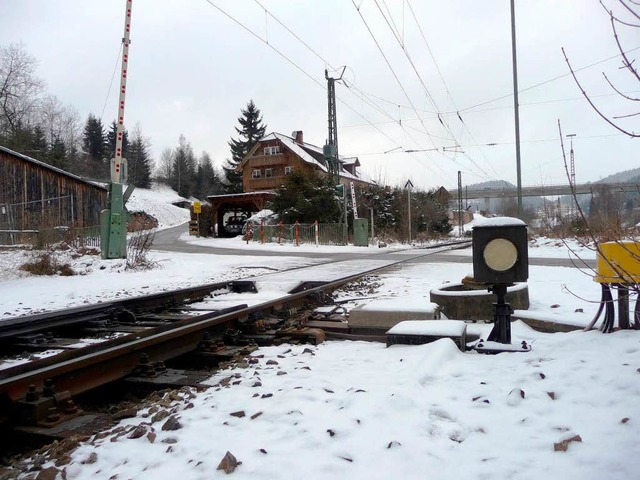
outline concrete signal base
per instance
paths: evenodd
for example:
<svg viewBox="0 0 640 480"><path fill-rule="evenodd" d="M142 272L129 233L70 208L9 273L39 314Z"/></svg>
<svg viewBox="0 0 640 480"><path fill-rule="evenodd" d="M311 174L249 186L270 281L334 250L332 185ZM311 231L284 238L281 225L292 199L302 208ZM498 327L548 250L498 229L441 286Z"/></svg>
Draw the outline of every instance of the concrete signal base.
<svg viewBox="0 0 640 480"><path fill-rule="evenodd" d="M383 335L391 328L400 322L407 320L414 320L423 321L440 319L440 313L438 305L424 301L421 303L408 304L406 300L393 302L388 300L380 301L373 301L351 309L349 313L349 327L352 333L361 334L378 334Z"/></svg>

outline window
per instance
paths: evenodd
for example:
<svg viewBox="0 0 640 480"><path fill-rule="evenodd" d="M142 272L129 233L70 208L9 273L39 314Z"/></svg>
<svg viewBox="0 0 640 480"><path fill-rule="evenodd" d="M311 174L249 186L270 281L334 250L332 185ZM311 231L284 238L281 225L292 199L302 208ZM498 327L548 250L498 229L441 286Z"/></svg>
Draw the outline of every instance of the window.
<svg viewBox="0 0 640 480"><path fill-rule="evenodd" d="M280 153L280 146L271 146L269 147L265 147L264 150L264 155L275 155Z"/></svg>
<svg viewBox="0 0 640 480"><path fill-rule="evenodd" d="M288 175L292 173L293 171L293 166L285 166L285 175Z"/></svg>
<svg viewBox="0 0 640 480"><path fill-rule="evenodd" d="M266 168L265 171L265 178L269 178L273 177L273 168Z"/></svg>
<svg viewBox="0 0 640 480"><path fill-rule="evenodd" d="M258 169L254 169L252 172L252 178L256 179L261 177L261 171Z"/></svg>

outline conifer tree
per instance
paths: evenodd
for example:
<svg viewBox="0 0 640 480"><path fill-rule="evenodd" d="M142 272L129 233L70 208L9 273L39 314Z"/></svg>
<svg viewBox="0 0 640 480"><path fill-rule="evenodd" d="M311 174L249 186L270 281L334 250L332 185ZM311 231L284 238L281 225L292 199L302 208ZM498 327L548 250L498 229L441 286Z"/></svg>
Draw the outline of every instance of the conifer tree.
<svg viewBox="0 0 640 480"><path fill-rule="evenodd" d="M128 177L127 182L141 188L149 188L151 184L151 160L149 152L149 142L142 134L140 127L136 125L133 134L132 140L128 146L127 161L127 165Z"/></svg>
<svg viewBox="0 0 640 480"><path fill-rule="evenodd" d="M189 198L193 192L196 163L192 148L190 144L182 134L179 138L179 144L174 153L173 160L172 176L170 180L170 186L185 198Z"/></svg>
<svg viewBox="0 0 640 480"><path fill-rule="evenodd" d="M256 142L264 136L266 129L266 125L264 125L260 110L255 105L252 99L250 100L246 109L241 110L241 116L237 119L240 126L235 128L240 137L236 139L232 139L228 142L231 152L231 159L227 159L223 168L226 181L226 189L227 193L239 193L243 191L242 178L242 173L235 171L247 153L252 149Z"/></svg>
<svg viewBox="0 0 640 480"><path fill-rule="evenodd" d="M60 168L64 170L68 170L69 163L67 157L67 150L66 146L64 142L59 136L55 136L49 152L48 160L50 165Z"/></svg>
<svg viewBox="0 0 640 480"><path fill-rule="evenodd" d="M106 149L106 137L103 125L101 120L92 114L89 114L84 128L82 140L82 147L87 157L86 174L100 178L107 178L109 170L108 155Z"/></svg>
<svg viewBox="0 0 640 480"><path fill-rule="evenodd" d="M224 190L222 182L219 175L214 166L211 157L207 152L203 152L199 160L196 175L194 196L204 201L208 195L222 194Z"/></svg>
<svg viewBox="0 0 640 480"><path fill-rule="evenodd" d="M117 124L114 120L110 125L109 130L106 134L105 141L106 139L106 156L110 159L115 155L115 151L117 136ZM122 155L122 156L128 160L129 140L128 135L128 131L123 128Z"/></svg>
<svg viewBox="0 0 640 480"><path fill-rule="evenodd" d="M31 135L30 144L28 148L30 156L43 161L47 161L49 147L44 131L39 124L34 127Z"/></svg>

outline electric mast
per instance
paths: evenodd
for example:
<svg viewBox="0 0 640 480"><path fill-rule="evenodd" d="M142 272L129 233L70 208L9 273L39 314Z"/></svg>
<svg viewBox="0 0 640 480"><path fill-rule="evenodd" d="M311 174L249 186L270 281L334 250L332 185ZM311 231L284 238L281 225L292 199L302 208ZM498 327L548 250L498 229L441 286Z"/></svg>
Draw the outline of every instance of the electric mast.
<svg viewBox="0 0 640 480"><path fill-rule="evenodd" d="M126 0L126 6L124 28L124 34L122 41L121 75L118 105L116 143L114 157L111 161L111 181L108 188L108 209L101 211L101 250L103 259L109 259L126 258L126 239L128 214L125 205L133 190L133 185L129 185L127 190L123 193L123 184L126 180L126 160L123 156L124 115L130 39L132 0Z"/></svg>
<svg viewBox="0 0 640 480"><path fill-rule="evenodd" d="M328 136L327 143L323 149L324 157L331 177L335 186L339 184L339 165L337 127L337 115L336 108L335 85L336 80L340 81L346 68L344 66L339 78L332 78L328 76L328 72L325 68L325 77L327 80L328 102Z"/></svg>
<svg viewBox="0 0 640 480"><path fill-rule="evenodd" d="M337 128L337 116L336 107L335 84L336 80L341 80L346 68L344 66L338 78L330 78L325 68L325 77L327 81L328 107L328 136L327 143L323 149L324 159L331 179L336 190L337 195L342 198L341 215L340 223L343 223L343 229L344 243L347 244L348 240L347 210L346 187L340 184L338 147Z"/></svg>

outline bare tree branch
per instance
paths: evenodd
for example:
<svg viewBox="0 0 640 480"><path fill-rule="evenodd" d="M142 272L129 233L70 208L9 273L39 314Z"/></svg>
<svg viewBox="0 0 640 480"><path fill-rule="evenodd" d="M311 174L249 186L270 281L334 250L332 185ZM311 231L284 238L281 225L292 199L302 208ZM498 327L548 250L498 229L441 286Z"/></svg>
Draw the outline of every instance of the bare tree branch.
<svg viewBox="0 0 640 480"><path fill-rule="evenodd" d="M7 47L0 47L0 132L14 129L19 123L27 121L37 105L45 83L36 76L37 60L26 52L22 44L11 44Z"/></svg>
<svg viewBox="0 0 640 480"><path fill-rule="evenodd" d="M627 22L624 21L613 15L615 21L621 24L632 27L636 28L640 28L640 25L634 24ZM604 4L602 0L600 0L600 3L603 8L608 14L612 15L612 11L607 8Z"/></svg>
<svg viewBox="0 0 640 480"><path fill-rule="evenodd" d="M615 24L613 15L611 13L611 23L614 34L615 41L624 60L624 65L636 78L640 83L640 76L637 71L632 65L632 61L629 60L620 43Z"/></svg>
<svg viewBox="0 0 640 480"><path fill-rule="evenodd" d="M562 51L566 62L575 81L581 92L585 98L597 114L604 120L616 129L621 132L631 137L635 138L640 137L640 135L633 132L628 131L620 127L614 123L596 107L578 80L566 54L564 49L562 46Z"/></svg>
<svg viewBox="0 0 640 480"><path fill-rule="evenodd" d="M619 0L620 4L622 4L636 19L640 20L640 15L637 13L622 0ZM634 3L636 2L631 2Z"/></svg>
<svg viewBox="0 0 640 480"><path fill-rule="evenodd" d="M626 114L628 115L613 116L614 119L618 119L627 118L635 116L640 115L640 112L636 112L638 113Z"/></svg>
<svg viewBox="0 0 640 480"><path fill-rule="evenodd" d="M640 98L634 98L627 95L622 92L615 87L604 72L602 72L603 75L606 80L612 89L618 94L624 98L631 101L640 101Z"/></svg>

